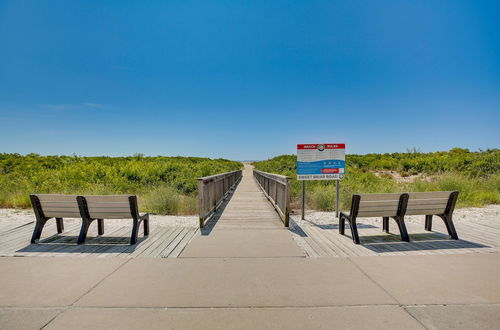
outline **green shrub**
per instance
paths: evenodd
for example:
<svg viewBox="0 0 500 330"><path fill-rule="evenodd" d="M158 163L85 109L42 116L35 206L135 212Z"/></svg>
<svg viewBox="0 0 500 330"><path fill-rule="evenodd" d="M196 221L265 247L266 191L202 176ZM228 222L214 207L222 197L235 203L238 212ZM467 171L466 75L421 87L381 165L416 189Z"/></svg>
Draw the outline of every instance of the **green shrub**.
<svg viewBox="0 0 500 330"><path fill-rule="evenodd" d="M17 207L26 208L30 207L29 194L34 193L100 194L136 194L147 199L144 203L139 199L142 211L165 214L196 214L197 202L197 182L195 178L240 169L243 164L234 161L193 157L146 157L139 154L129 157L90 157L68 156L40 156L36 154L31 154L24 156L17 154L0 154L0 207Z"/></svg>
<svg viewBox="0 0 500 330"><path fill-rule="evenodd" d="M447 152L423 153L414 148L406 153L354 155L346 155L346 176L341 182L341 193L340 204L343 209L348 209L353 194L366 193L382 193L408 191L422 191L455 190L460 191L458 206L478 206L500 203L500 149L495 149L476 152L471 152L466 149L455 148ZM267 172L286 175L292 178L292 201L294 205L301 205L298 201L301 197L301 183L296 178L296 155L281 155L268 160L253 163L257 169ZM314 209L330 211L334 209L335 193L334 181L307 181L307 206ZM399 172L401 176L407 176L424 173L432 178L430 182L426 179L418 179L411 184L398 183L389 175L375 176L374 171L390 170Z"/></svg>

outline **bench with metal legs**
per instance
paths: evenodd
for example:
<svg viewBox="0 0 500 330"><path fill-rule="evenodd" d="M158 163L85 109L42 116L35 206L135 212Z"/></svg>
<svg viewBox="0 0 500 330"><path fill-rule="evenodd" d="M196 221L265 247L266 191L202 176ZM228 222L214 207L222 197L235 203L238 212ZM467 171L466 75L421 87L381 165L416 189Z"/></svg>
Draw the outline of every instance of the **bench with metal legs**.
<svg viewBox="0 0 500 330"><path fill-rule="evenodd" d="M340 211L339 222L339 231L343 236L345 232L345 222L348 221L350 226L352 238L355 244L360 244L360 241L356 221L358 217L372 217L383 216L383 228L387 233L389 230L389 218L392 218L398 225L402 240L409 242L409 238L404 219L404 215L408 198L408 193L401 194L369 194L353 195L350 212L348 214Z"/></svg>
<svg viewBox="0 0 500 330"><path fill-rule="evenodd" d="M130 244L132 245L137 243L139 226L143 221L144 225L144 236L149 235L149 214L139 214L136 195L106 195L98 196L95 195L91 196L78 196L77 200L82 219L82 225L77 244L84 244L89 227L94 220L98 220L98 235L104 235L104 219L132 219L132 230Z"/></svg>
<svg viewBox="0 0 500 330"><path fill-rule="evenodd" d="M339 221L339 232L344 235L345 229L345 221L349 221L352 237L355 244L360 244L356 221L357 217L371 217L382 216L383 231L389 234L389 219L392 218L396 223L403 241L409 242L409 237L405 223L405 215L425 215L425 230L432 231L432 219L433 215L439 216L444 222L448 233L451 239L458 239L458 235L454 226L452 216L457 200L459 191L446 191L444 192L424 192L393 194L371 194L353 195L350 213L347 214L341 211Z"/></svg>
<svg viewBox="0 0 500 330"><path fill-rule="evenodd" d="M452 217L459 193L458 191L449 191L445 192L425 192L409 193L409 198L406 215L425 215L425 231L432 231L432 225L433 215L439 216L443 221L446 227L448 233L451 239L458 239L458 237L453 221Z"/></svg>
<svg viewBox="0 0 500 330"><path fill-rule="evenodd" d="M56 222L56 228L58 233L62 233L64 230L64 218L70 217L68 218L80 217L76 196L72 195L41 194L40 194L31 194L30 197L34 212L36 221L35 228L32 235L31 243L37 243L40 239L44 226L49 219L54 218Z"/></svg>

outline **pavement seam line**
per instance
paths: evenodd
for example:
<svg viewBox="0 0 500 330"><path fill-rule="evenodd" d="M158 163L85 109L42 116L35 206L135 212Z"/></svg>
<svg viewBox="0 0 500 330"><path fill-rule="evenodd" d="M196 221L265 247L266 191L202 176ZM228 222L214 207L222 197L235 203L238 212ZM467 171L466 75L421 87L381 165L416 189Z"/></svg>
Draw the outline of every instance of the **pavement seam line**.
<svg viewBox="0 0 500 330"><path fill-rule="evenodd" d="M430 329L424 325L421 321L414 316L407 310L405 306L401 306L401 307L408 315L419 323L423 328L428 329Z"/></svg>
<svg viewBox="0 0 500 330"><path fill-rule="evenodd" d="M59 312L46 323L39 329L41 330L45 328L54 320L65 311L69 308L68 307L61 309Z"/></svg>
<svg viewBox="0 0 500 330"><path fill-rule="evenodd" d="M79 297L71 304L69 306L71 307L89 293L105 280L112 275L121 268L133 259L134 258L128 258L128 260L124 262L111 272L107 275L105 276L93 286Z"/></svg>
<svg viewBox="0 0 500 330"><path fill-rule="evenodd" d="M406 309L397 298L390 293L380 284L374 279L370 276L357 264L349 257L347 258L349 261L351 263L359 270L373 283L378 287L384 292L396 301L401 309L419 324L425 329L429 329L410 313L406 310Z"/></svg>
<svg viewBox="0 0 500 330"><path fill-rule="evenodd" d="M71 309L75 303L76 303L80 300L86 295L94 289L101 283L110 276L126 264L132 260L132 258L128 258L130 259L124 262L111 272L107 275L105 276L88 290L85 292L72 303L64 308L58 313L48 322L42 327L39 329L41 330L48 326L51 323L63 313L69 309Z"/></svg>
<svg viewBox="0 0 500 330"><path fill-rule="evenodd" d="M378 287L389 296L396 301L399 306L402 306L401 302L399 302L399 300L390 293L380 284L371 277L358 265L350 258L352 257L347 257L346 259L352 264L363 274L374 284Z"/></svg>
<svg viewBox="0 0 500 330"><path fill-rule="evenodd" d="M73 306L75 304L81 299L85 296L91 291L93 290L106 279L113 274L119 269L129 262L129 261L133 259L129 259L120 265L114 270L112 272L105 276L88 290L86 291L79 297L70 305L66 306L63 308L51 319L42 327L41 326L40 330L44 329L51 323L56 319L63 313L69 309L71 309Z"/></svg>

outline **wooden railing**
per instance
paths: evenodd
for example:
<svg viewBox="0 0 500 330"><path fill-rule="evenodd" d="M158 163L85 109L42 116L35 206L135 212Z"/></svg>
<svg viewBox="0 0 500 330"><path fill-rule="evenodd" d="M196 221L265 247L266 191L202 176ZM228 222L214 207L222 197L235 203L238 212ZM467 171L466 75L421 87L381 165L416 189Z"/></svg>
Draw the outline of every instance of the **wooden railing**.
<svg viewBox="0 0 500 330"><path fill-rule="evenodd" d="M253 172L254 177L261 188L280 216L286 228L289 226L290 200L291 185L290 184L290 178L285 176L263 172L254 169Z"/></svg>
<svg viewBox="0 0 500 330"><path fill-rule="evenodd" d="M206 177L198 178L199 217L199 222L200 228L204 228L205 221L217 208L229 192L240 180L242 176L242 170L236 170L238 171L229 172Z"/></svg>

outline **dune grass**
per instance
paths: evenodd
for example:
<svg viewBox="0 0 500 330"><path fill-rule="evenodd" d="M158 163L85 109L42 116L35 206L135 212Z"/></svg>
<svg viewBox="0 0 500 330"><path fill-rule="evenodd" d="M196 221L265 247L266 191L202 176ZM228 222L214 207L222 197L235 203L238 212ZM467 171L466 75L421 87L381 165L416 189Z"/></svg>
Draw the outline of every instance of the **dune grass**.
<svg viewBox="0 0 500 330"><path fill-rule="evenodd" d="M474 206L483 206L489 204L500 204L500 149L475 152L471 152L466 149L455 148L447 152L421 153L413 149L406 153L355 155L346 155L346 162L347 166L345 179L341 181L340 205L342 209L349 209L352 195L362 193L379 193L413 191L443 191L456 190L460 192L457 207ZM290 176L292 180L292 205L299 208L301 195L301 182L296 179L296 155L282 155L265 161L253 163L256 168L263 171ZM334 211L334 202L336 197L335 182L331 181L306 181L306 203L308 208L326 211ZM391 171L403 177L410 175L423 174L408 182L399 182L394 175L390 175Z"/></svg>
<svg viewBox="0 0 500 330"><path fill-rule="evenodd" d="M197 209L197 183L196 178L235 170L242 167L242 163L221 159L214 159L190 157L146 157L139 155L128 157L90 157L68 156L41 156L34 154L24 156L16 154L0 154L0 207L30 208L29 193L95 194L136 194L139 198L139 206L142 211L161 214L195 214Z"/></svg>

